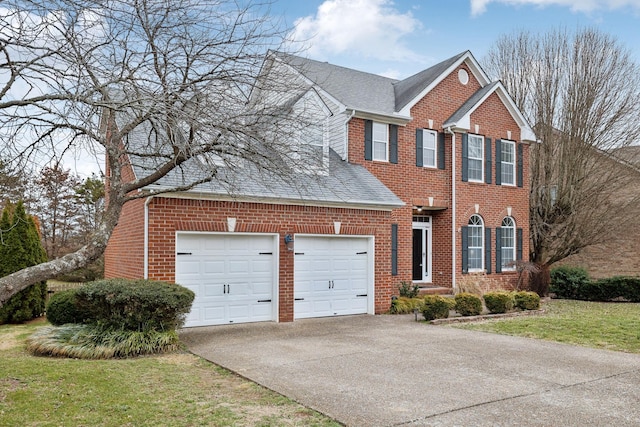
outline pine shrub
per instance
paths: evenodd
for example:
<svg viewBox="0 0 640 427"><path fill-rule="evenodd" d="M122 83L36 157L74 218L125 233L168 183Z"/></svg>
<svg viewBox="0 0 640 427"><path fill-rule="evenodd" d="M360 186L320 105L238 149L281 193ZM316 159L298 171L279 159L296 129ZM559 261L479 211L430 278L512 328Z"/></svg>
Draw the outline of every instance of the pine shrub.
<svg viewBox="0 0 640 427"><path fill-rule="evenodd" d="M483 296L485 305L490 313L498 314L499 313L505 313L512 310L514 306L514 298L512 294L508 292L488 292Z"/></svg>
<svg viewBox="0 0 640 427"><path fill-rule="evenodd" d="M469 293L463 293L456 294L455 299L455 309L460 315L465 316L473 316L481 314L482 310L482 302L481 298L476 295Z"/></svg>
<svg viewBox="0 0 640 427"><path fill-rule="evenodd" d="M533 292L525 291L522 291L514 293L514 297L515 307L522 310L536 310L540 308L540 297L537 293Z"/></svg>
<svg viewBox="0 0 640 427"><path fill-rule="evenodd" d="M426 321L444 318L448 318L451 306L447 298L437 295L426 295L423 300L422 307L422 313Z"/></svg>
<svg viewBox="0 0 640 427"><path fill-rule="evenodd" d="M404 281L398 286L400 297L412 298L416 298L418 296L419 290L419 286L416 284L412 284L408 282Z"/></svg>

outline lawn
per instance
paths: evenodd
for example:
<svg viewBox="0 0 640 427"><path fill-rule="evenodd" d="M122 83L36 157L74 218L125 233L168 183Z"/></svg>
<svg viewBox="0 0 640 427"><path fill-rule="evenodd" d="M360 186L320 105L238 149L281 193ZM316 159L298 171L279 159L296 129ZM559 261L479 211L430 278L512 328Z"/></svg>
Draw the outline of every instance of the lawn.
<svg viewBox="0 0 640 427"><path fill-rule="evenodd" d="M543 306L547 313L543 315L451 325L460 328L541 339L631 353L640 353L640 304L624 303L606 303L563 300L552 300Z"/></svg>
<svg viewBox="0 0 640 427"><path fill-rule="evenodd" d="M34 357L24 351L24 339L45 323L41 321L26 325L12 326L8 324L0 327L0 424L10 426L251 426L339 426L339 424L282 396L246 380L191 354L185 352L132 359L95 361Z"/></svg>

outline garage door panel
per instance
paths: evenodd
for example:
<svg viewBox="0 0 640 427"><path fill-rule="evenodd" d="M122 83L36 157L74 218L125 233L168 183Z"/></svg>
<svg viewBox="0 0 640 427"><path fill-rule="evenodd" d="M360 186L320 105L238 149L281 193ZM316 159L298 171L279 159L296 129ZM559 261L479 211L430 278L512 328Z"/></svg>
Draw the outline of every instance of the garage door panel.
<svg viewBox="0 0 640 427"><path fill-rule="evenodd" d="M257 235L187 234L178 234L176 245L176 251L192 254L176 256L176 282L186 285L196 294L191 312L187 317L186 326L201 326L219 324L274 320L273 297L276 266L275 247L275 239L271 236Z"/></svg>
<svg viewBox="0 0 640 427"><path fill-rule="evenodd" d="M294 304L294 318L301 318L366 313L368 310L369 266L373 261L373 256L368 253L369 242L367 238L350 237L298 236L296 240L296 255L294 259L294 295L296 300Z"/></svg>

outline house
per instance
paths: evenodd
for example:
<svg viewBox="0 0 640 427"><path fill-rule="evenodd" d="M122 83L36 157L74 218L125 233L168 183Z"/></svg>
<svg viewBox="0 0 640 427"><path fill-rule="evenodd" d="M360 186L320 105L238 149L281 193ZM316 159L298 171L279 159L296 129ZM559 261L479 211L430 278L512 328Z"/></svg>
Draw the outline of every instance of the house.
<svg viewBox="0 0 640 427"><path fill-rule="evenodd" d="M267 57L262 71L307 84L306 91L287 100L288 106L312 105L318 119L304 137L299 156L313 158L313 167L299 171L297 183L280 181L251 168L221 171L219 182L200 185L189 191L156 196L127 203L105 253L105 276L175 281L194 290L196 297L186 325L191 326L261 321L292 321L300 318L386 312L402 281L450 289L466 274L485 273L508 287L516 278L513 263L528 252L529 191L528 178L528 149L535 136L501 83L491 81L468 50L401 81L273 51ZM257 89L251 95L255 104L269 94ZM170 185L170 176L155 185Z"/></svg>

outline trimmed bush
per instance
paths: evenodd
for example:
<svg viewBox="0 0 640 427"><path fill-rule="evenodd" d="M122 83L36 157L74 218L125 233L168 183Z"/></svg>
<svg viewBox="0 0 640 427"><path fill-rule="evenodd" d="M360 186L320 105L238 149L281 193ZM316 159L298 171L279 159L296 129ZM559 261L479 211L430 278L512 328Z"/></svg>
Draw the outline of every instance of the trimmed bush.
<svg viewBox="0 0 640 427"><path fill-rule="evenodd" d="M76 302L76 289L70 289L68 290L60 291L53 294L48 301L46 308L46 317L50 323L57 326L72 323L83 323L87 315L80 310Z"/></svg>
<svg viewBox="0 0 640 427"><path fill-rule="evenodd" d="M120 329L136 331L156 330L160 331L177 329L183 324L195 296L192 291L177 284L146 280L108 279L87 283L76 290L77 306L84 312L91 313L87 323L96 324L103 328Z"/></svg>
<svg viewBox="0 0 640 427"><path fill-rule="evenodd" d="M400 297L392 300L392 303L389 312L392 314L412 314L414 309L421 309L422 303L423 302L422 298L409 298L400 296Z"/></svg>
<svg viewBox="0 0 640 427"><path fill-rule="evenodd" d="M505 313L513 309L514 305L514 298L512 294L508 292L489 292L483 296L485 304L490 313Z"/></svg>
<svg viewBox="0 0 640 427"><path fill-rule="evenodd" d="M426 295L423 300L422 307L422 313L424 317L427 321L444 318L448 318L451 307L449 299L438 295Z"/></svg>
<svg viewBox="0 0 640 427"><path fill-rule="evenodd" d="M551 276L550 292L554 293L557 298L575 299L579 299L581 287L588 285L591 281L587 272L584 268L569 266L561 266L551 270L550 276Z"/></svg>
<svg viewBox="0 0 640 427"><path fill-rule="evenodd" d="M580 288L576 298L591 301L619 301L640 302L640 277L617 276L592 281Z"/></svg>
<svg viewBox="0 0 640 427"><path fill-rule="evenodd" d="M540 297L537 293L533 292L524 291L520 291L513 294L516 309L517 308L523 310L536 310L540 308Z"/></svg>
<svg viewBox="0 0 640 427"><path fill-rule="evenodd" d="M482 311L482 300L476 295L469 293L463 293L456 294L455 299L455 309L460 315L465 316L472 316L479 315Z"/></svg>

